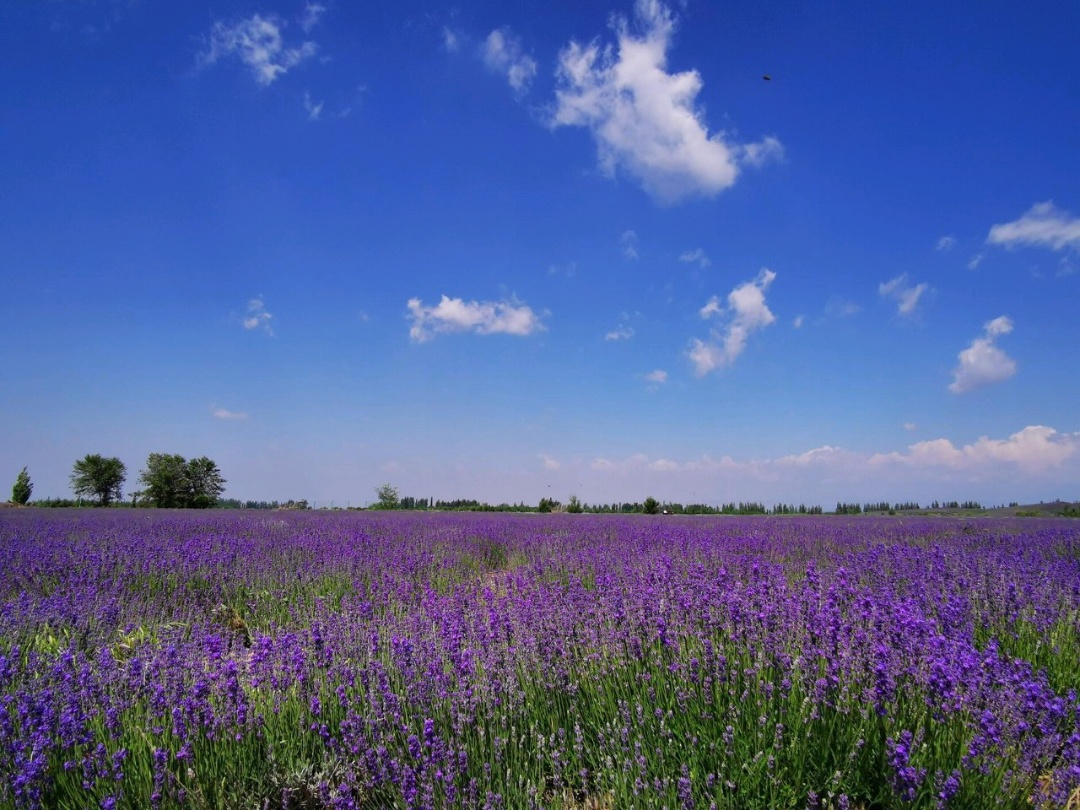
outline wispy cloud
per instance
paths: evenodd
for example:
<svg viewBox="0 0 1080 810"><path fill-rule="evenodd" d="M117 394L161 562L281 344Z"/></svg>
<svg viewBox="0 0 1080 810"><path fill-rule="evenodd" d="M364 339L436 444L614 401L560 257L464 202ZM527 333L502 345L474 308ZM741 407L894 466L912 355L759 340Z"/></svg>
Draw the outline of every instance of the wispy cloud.
<svg viewBox="0 0 1080 810"><path fill-rule="evenodd" d="M837 295L832 295L827 301L825 307L825 316L831 318L843 318L850 317L860 312L861 308L858 304L854 302Z"/></svg>
<svg viewBox="0 0 1080 810"><path fill-rule="evenodd" d="M242 321L244 329L249 330L261 329L268 335L274 335L270 323L273 317L266 309L262 296L249 300L247 308L247 315Z"/></svg>
<svg viewBox="0 0 1080 810"><path fill-rule="evenodd" d="M898 314L908 316L914 314L920 299L929 288L928 283L921 283L913 286L908 283L908 278L906 274L902 274L886 282L879 284L879 293L881 297L894 301L897 305Z"/></svg>
<svg viewBox="0 0 1080 810"><path fill-rule="evenodd" d="M447 26L443 26L442 31L442 42L444 50L450 53L455 53L460 49L461 41L461 35L456 31Z"/></svg>
<svg viewBox="0 0 1080 810"><path fill-rule="evenodd" d="M984 254L980 253L975 255L968 261L967 266L968 270L976 270L980 265L985 258Z"/></svg>
<svg viewBox="0 0 1080 810"><path fill-rule="evenodd" d="M1019 218L1011 222L994 225L990 230L987 242L1008 247L1019 245L1039 246L1057 250L1068 248L1080 249L1080 219L1056 207L1051 200L1036 204Z"/></svg>
<svg viewBox="0 0 1080 810"><path fill-rule="evenodd" d="M606 333L604 339L606 341L615 341L628 340L634 336L635 330L631 327L620 323L618 327Z"/></svg>
<svg viewBox="0 0 1080 810"><path fill-rule="evenodd" d="M696 69L675 74L667 73L667 55L677 23L671 11L657 0L637 0L633 25L625 18L616 16L611 23L618 43L601 46L596 40L586 45L573 41L558 55L556 105L550 121L551 127L580 126L589 129L596 143L601 170L612 176L620 169L637 179L649 194L662 201L672 203L692 195L713 196L734 184L743 165L756 166L783 155L783 146L772 136L751 144L738 144L721 131L710 136L704 123L704 111L695 102L703 83Z"/></svg>
<svg viewBox="0 0 1080 810"><path fill-rule="evenodd" d="M754 332L766 327L775 321L775 317L766 305L765 292L777 276L774 272L763 267L757 278L736 287L728 294L725 307L717 297L713 297L699 311L700 316L706 320L714 316L728 316L728 323L722 331L713 329L708 342L697 339L692 340L688 355L694 365L696 374L701 377L715 369L731 365L744 350L749 336Z"/></svg>
<svg viewBox="0 0 1080 810"><path fill-rule="evenodd" d="M309 120L316 121L320 119L325 102L314 102L308 92L305 92L303 102L306 113L307 112Z"/></svg>
<svg viewBox="0 0 1080 810"><path fill-rule="evenodd" d="M705 269L711 265L711 261L703 249L699 247L693 250L687 251L681 254L679 258L679 262L697 264L701 269Z"/></svg>
<svg viewBox="0 0 1080 810"><path fill-rule="evenodd" d="M493 72L504 76L515 93L520 96L527 92L537 72L537 63L532 57L524 53L520 40L508 27L492 30L481 47L481 55L487 67Z"/></svg>
<svg viewBox="0 0 1080 810"><path fill-rule="evenodd" d="M212 412L215 419L226 421L242 421L248 419L248 413L244 412L236 412L228 410L224 408L217 408Z"/></svg>
<svg viewBox="0 0 1080 810"><path fill-rule="evenodd" d="M958 353L959 364L953 372L954 380L948 387L951 392L961 394L982 386L1006 380L1015 374L1017 367L1016 362L994 344L999 336L1009 334L1013 329L1013 322L1007 316L1001 316L984 324L984 336L974 339L969 347Z"/></svg>
<svg viewBox="0 0 1080 810"><path fill-rule="evenodd" d="M936 250L943 252L950 252L957 243L956 238L950 235L946 235L938 238L936 245Z"/></svg>
<svg viewBox="0 0 1080 810"><path fill-rule="evenodd" d="M554 458L546 454L540 453L538 456L539 460L540 458L542 469L551 471L560 469L562 465Z"/></svg>
<svg viewBox="0 0 1080 810"><path fill-rule="evenodd" d="M620 238L620 244L622 248L623 254L626 259L637 259L639 255L637 250L638 242L638 237L635 231L629 229L624 231Z"/></svg>
<svg viewBox="0 0 1080 810"><path fill-rule="evenodd" d="M805 320L804 316L800 314L794 318L793 323L793 327L797 329L801 328L803 325Z"/></svg>
<svg viewBox="0 0 1080 810"><path fill-rule="evenodd" d="M315 28L327 10L327 5L317 2L308 2L305 7L299 23L302 30L306 33L310 33L313 28Z"/></svg>
<svg viewBox="0 0 1080 810"><path fill-rule="evenodd" d="M412 341L419 343L426 342L439 333L471 332L480 335L505 334L524 336L544 329L540 316L528 306L507 300L491 302L465 301L460 298L453 298L443 295L438 305L426 307L418 298L409 299L407 305L412 323L409 334Z"/></svg>
<svg viewBox="0 0 1080 810"><path fill-rule="evenodd" d="M305 60L315 55L318 49L313 41L305 41L292 47L286 47L282 32L286 24L274 15L263 16L256 14L249 18L230 24L219 21L211 28L208 49L199 56L199 64L212 65L224 58L235 57L248 67L257 83L267 86Z"/></svg>
<svg viewBox="0 0 1080 810"><path fill-rule="evenodd" d="M644 375L646 381L656 385L662 385L666 383L668 379L668 375L667 371L661 369L657 369Z"/></svg>

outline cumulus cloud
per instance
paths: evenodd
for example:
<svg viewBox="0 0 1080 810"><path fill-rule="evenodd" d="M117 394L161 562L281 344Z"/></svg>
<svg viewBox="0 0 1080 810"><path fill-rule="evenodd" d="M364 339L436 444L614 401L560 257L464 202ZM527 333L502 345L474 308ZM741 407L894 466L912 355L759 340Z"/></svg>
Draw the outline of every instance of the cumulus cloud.
<svg viewBox="0 0 1080 810"><path fill-rule="evenodd" d="M711 265L711 261L703 249L699 247L693 250L684 252L679 258L679 262L697 264L699 268L704 269Z"/></svg>
<svg viewBox="0 0 1080 810"><path fill-rule="evenodd" d="M637 453L620 460L597 458L590 465L595 471L620 474L644 471L724 474L728 473L761 481L806 480L808 475L820 481L823 475L831 481L895 480L895 472L902 469L915 473L934 473L935 479L950 477L948 473L976 474L980 477L995 477L1015 478L1017 471L1030 475L1036 475L1059 468L1080 452L1080 433L1061 433L1051 427L1035 425L1025 427L1004 439L981 437L976 441L958 446L946 438L917 442L902 451L870 454L854 452L837 446L825 445L802 452L768 459L734 459L727 455L717 459L707 455L685 461L660 457L651 460L646 454Z"/></svg>
<svg viewBox="0 0 1080 810"><path fill-rule="evenodd" d="M287 25L274 15L263 16L256 14L251 17L231 24L217 21L211 29L209 48L198 57L201 65L213 65L222 58L235 57L248 67L257 83L266 86L317 52L317 45L311 41L305 41L293 47L286 47L282 32Z"/></svg>
<svg viewBox="0 0 1080 810"><path fill-rule="evenodd" d="M621 16L611 22L618 43L602 45L596 40L586 45L573 41L560 53L557 68L556 105L549 122L552 127L579 126L589 129L596 143L600 168L611 177L620 169L636 179L650 195L663 202L672 203L693 195L711 197L734 184L743 165L756 166L783 155L781 142L771 137L756 143L738 144L722 131L710 135L704 123L704 112L695 102L703 83L696 69L674 74L667 71L667 56L676 25L675 16L658 0L637 0L634 25Z"/></svg>
<svg viewBox="0 0 1080 810"><path fill-rule="evenodd" d="M959 364L953 372L954 380L948 387L951 392L961 394L985 385L1003 381L1014 375L1017 367L1015 361L994 344L999 336L1009 334L1013 329L1012 321L1007 316L1001 316L984 324L984 336L974 339L969 347L958 354Z"/></svg>
<svg viewBox="0 0 1080 810"><path fill-rule="evenodd" d="M410 330L410 339L418 343L426 342L439 333L470 332L481 335L506 334L525 336L544 329L540 316L528 306L512 301L479 302L475 301L467 302L460 298L453 298L443 295L438 305L424 306L418 298L409 299L407 305L412 323Z"/></svg>
<svg viewBox="0 0 1080 810"><path fill-rule="evenodd" d="M617 341L630 339L636 333L632 327L620 324L617 328L606 333L604 337L605 341Z"/></svg>
<svg viewBox="0 0 1080 810"><path fill-rule="evenodd" d="M646 381L656 385L661 385L667 382L668 374L665 370L657 369L644 375Z"/></svg>
<svg viewBox="0 0 1080 810"><path fill-rule="evenodd" d="M527 91L537 71L537 63L533 58L524 53L520 41L507 27L491 31L481 47L481 54L485 64L493 72L504 76L516 94L521 95Z"/></svg>
<svg viewBox="0 0 1080 810"><path fill-rule="evenodd" d="M754 332L766 327L775 321L775 317L765 303L765 292L777 276L774 272L763 267L757 278L736 287L728 294L726 306L715 296L698 312L702 318L709 319L715 316L727 317L727 323L723 330L712 329L709 342L693 339L688 355L694 365L697 376L703 376L715 369L731 365L744 350L749 336Z"/></svg>
<svg viewBox="0 0 1080 810"><path fill-rule="evenodd" d="M214 418L225 421L242 421L248 419L248 414L245 412L236 412L230 411L224 408L216 408L213 412Z"/></svg>
<svg viewBox="0 0 1080 810"><path fill-rule="evenodd" d="M879 293L881 297L894 301L897 305L898 314L908 316L913 315L921 297L929 288L928 283L921 283L913 286L908 283L908 278L906 274L902 274L886 282L879 284Z"/></svg>
<svg viewBox="0 0 1080 810"><path fill-rule="evenodd" d="M625 230L620 238L620 244L622 248L623 254L626 259L638 259L638 254L637 248L638 242L638 237L635 231L631 230Z"/></svg>
<svg viewBox="0 0 1080 810"><path fill-rule="evenodd" d="M244 329L251 330L262 329L267 335L274 335L270 323L273 317L266 309L262 296L249 300L247 308L247 315L242 321Z"/></svg>
<svg viewBox="0 0 1080 810"><path fill-rule="evenodd" d="M944 467L956 469L978 469L991 464L1015 465L1028 472L1040 472L1059 466L1076 452L1080 444L1080 434L1062 434L1050 427L1038 425L1026 427L1005 439L993 439L983 436L973 443L957 447L949 439L941 438L912 444L905 453L876 454L870 458L871 464L895 463L921 467Z"/></svg>
<svg viewBox="0 0 1080 810"><path fill-rule="evenodd" d="M1065 248L1080 249L1080 219L1056 207L1051 200L1034 205L1018 219L1011 222L994 225L990 230L987 243L1008 246L1024 245L1046 247L1056 251Z"/></svg>
<svg viewBox="0 0 1080 810"><path fill-rule="evenodd" d="M943 252L951 251L957 242L956 238L950 235L946 235L938 238L936 245L936 250Z"/></svg>

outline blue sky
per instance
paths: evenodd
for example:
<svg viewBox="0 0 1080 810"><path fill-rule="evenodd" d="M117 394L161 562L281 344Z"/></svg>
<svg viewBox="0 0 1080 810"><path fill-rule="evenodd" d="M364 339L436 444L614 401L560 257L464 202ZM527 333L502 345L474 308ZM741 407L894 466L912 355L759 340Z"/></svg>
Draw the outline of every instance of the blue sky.
<svg viewBox="0 0 1080 810"><path fill-rule="evenodd" d="M151 451L215 458L234 497L366 504L383 481L417 497L536 502L542 496L610 502L656 497L687 502L981 499L984 503L1080 498L1080 319L1080 75L1074 60L1080 8L1075 2L999 3L524 2L394 3L101 0L47 0L0 5L0 346L0 482L28 466L37 496L66 495L72 462L89 452L120 456L129 469L128 492Z"/></svg>

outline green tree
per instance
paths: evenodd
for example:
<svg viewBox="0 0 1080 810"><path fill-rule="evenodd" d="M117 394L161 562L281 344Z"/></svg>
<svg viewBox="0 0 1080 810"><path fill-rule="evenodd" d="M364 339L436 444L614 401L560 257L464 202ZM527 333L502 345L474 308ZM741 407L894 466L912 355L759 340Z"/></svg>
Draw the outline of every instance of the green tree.
<svg viewBox="0 0 1080 810"><path fill-rule="evenodd" d="M28 474L26 467L23 467L17 477L13 486L11 500L14 503L24 505L29 501L33 489L33 485Z"/></svg>
<svg viewBox="0 0 1080 810"><path fill-rule="evenodd" d="M151 453L148 457L145 470L141 472L139 481L143 486L143 496L159 508L177 508L188 505L188 494L190 487L188 479L188 465L183 456L177 454Z"/></svg>
<svg viewBox="0 0 1080 810"><path fill-rule="evenodd" d="M122 496L122 487L126 477L126 466L116 457L105 458L99 454L89 454L82 459L76 461L69 479L74 493L80 497L94 497L100 506L107 506L114 500L119 500Z"/></svg>
<svg viewBox="0 0 1080 810"><path fill-rule="evenodd" d="M654 497L648 496L643 503L643 507L646 514L656 514L659 512L660 504Z"/></svg>
<svg viewBox="0 0 1080 810"><path fill-rule="evenodd" d="M216 505L225 488L226 481L214 461L204 456L186 462L188 507L197 508L209 508Z"/></svg>
<svg viewBox="0 0 1080 810"><path fill-rule="evenodd" d="M378 502L374 508L385 510L391 510L399 508L399 497L398 490L390 484L388 483L376 487L375 491Z"/></svg>
<svg viewBox="0 0 1080 810"><path fill-rule="evenodd" d="M583 507L580 501L576 495L572 494L569 498L566 510L569 513L573 513L575 514L583 512Z"/></svg>
<svg viewBox="0 0 1080 810"><path fill-rule="evenodd" d="M209 508L215 506L223 491L226 482L214 461L205 456L189 460L178 454L151 453L148 457L146 468L139 476L144 488L143 496L159 508Z"/></svg>

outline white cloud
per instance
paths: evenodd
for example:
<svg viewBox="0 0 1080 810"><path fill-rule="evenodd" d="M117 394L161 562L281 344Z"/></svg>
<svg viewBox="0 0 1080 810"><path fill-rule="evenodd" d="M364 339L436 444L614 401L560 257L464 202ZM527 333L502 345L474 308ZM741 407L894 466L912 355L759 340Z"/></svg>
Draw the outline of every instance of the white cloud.
<svg viewBox="0 0 1080 810"><path fill-rule="evenodd" d="M546 470L556 470L560 469L561 465L557 460L545 454L542 453L537 455L540 460L542 468Z"/></svg>
<svg viewBox="0 0 1080 810"><path fill-rule="evenodd" d="M951 392L961 394L985 385L1003 381L1014 375L1017 367L1015 361L995 345L996 338L1011 332L1013 328L1011 320L1004 315L984 324L985 335L973 340L970 346L959 353L959 364L953 372L954 380L948 387Z"/></svg>
<svg viewBox="0 0 1080 810"><path fill-rule="evenodd" d="M300 27L305 33L309 33L316 26L327 9L326 5L318 2L310 2L306 4L300 23Z"/></svg>
<svg viewBox="0 0 1080 810"><path fill-rule="evenodd" d="M620 169L637 179L649 194L662 201L671 203L692 195L711 197L734 184L743 165L755 166L783 154L781 143L772 137L755 144L737 144L721 131L710 136L704 123L704 112L695 102L703 83L696 69L674 74L667 73L667 54L675 28L674 15L658 0L637 0L635 7L636 31L624 17L614 17L612 24L618 46L571 42L559 55L555 109L550 120L551 127L581 126L589 129L597 145L600 168L610 176Z"/></svg>
<svg viewBox="0 0 1080 810"><path fill-rule="evenodd" d="M504 75L514 92L520 95L526 93L537 71L537 64L535 60L523 52L520 41L507 27L491 31L481 48L481 54L486 65L492 72Z"/></svg>
<svg viewBox="0 0 1080 810"><path fill-rule="evenodd" d="M409 332L411 340L418 343L426 342L439 333L470 332L482 335L495 334L507 334L523 336L544 329L540 316L528 306L511 301L479 302L475 301L467 302L460 298L449 298L443 294L439 304L426 308L418 298L411 299L406 303L413 322Z"/></svg>
<svg viewBox="0 0 1080 810"><path fill-rule="evenodd" d="M668 459L658 459L648 463L648 469L652 471L667 472L676 471L680 469L680 465L676 462Z"/></svg>
<svg viewBox="0 0 1080 810"><path fill-rule="evenodd" d="M691 251L687 251L680 255L679 261L685 263L696 263L702 270L711 265L711 261L703 249L699 247Z"/></svg>
<svg viewBox="0 0 1080 810"><path fill-rule="evenodd" d="M214 418L226 421L239 421L246 420L249 415L245 412L236 412L230 411L224 408L216 408L213 413Z"/></svg>
<svg viewBox="0 0 1080 810"><path fill-rule="evenodd" d="M896 301L898 314L908 316L913 314L921 297L930 288L926 282L913 286L909 286L907 274L902 274L887 282L879 284L879 294L884 298Z"/></svg>
<svg viewBox="0 0 1080 810"><path fill-rule="evenodd" d="M658 369L643 375L646 381L657 385L661 385L667 382L668 378L668 373L664 370Z"/></svg>
<svg viewBox="0 0 1080 810"><path fill-rule="evenodd" d="M324 105L321 101L317 103L313 102L309 93L305 92L303 101L304 107L308 115L309 120L315 121L320 119Z"/></svg>
<svg viewBox="0 0 1080 810"><path fill-rule="evenodd" d="M973 443L957 447L945 437L911 445L906 453L876 454L869 459L871 464L897 463L919 467L942 467L978 470L988 465L997 464L1015 465L1028 472L1039 472L1059 466L1080 448L1080 434L1062 434L1049 427L1039 425L1026 427L1005 439L993 439L983 436Z"/></svg>
<svg viewBox="0 0 1080 810"><path fill-rule="evenodd" d="M620 242L625 259L638 259L638 254L637 248L638 242L638 238L636 232L632 230L625 230L620 238Z"/></svg>
<svg viewBox="0 0 1080 810"><path fill-rule="evenodd" d="M793 327L797 329L801 328L804 323L804 316L800 314L793 320Z"/></svg>
<svg viewBox="0 0 1080 810"><path fill-rule="evenodd" d="M949 252L957 243L956 238L950 235L946 235L938 238L936 245L936 250L943 252Z"/></svg>
<svg viewBox="0 0 1080 810"><path fill-rule="evenodd" d="M994 225L990 230L987 243L1007 246L1028 245L1047 247L1056 251L1065 248L1080 248L1080 219L1055 207L1051 200L1034 205L1018 219L1007 223Z"/></svg>
<svg viewBox="0 0 1080 810"><path fill-rule="evenodd" d="M726 308L715 295L699 312L701 317L707 319L727 313L730 319L722 332L713 329L709 343L694 338L688 353L698 376L703 376L714 369L731 365L745 348L748 337L754 332L766 327L775 321L775 317L765 303L765 292L776 277L775 272L763 267L756 279L737 286L728 294Z"/></svg>
<svg viewBox="0 0 1080 810"><path fill-rule="evenodd" d="M971 258L967 264L967 268L970 270L976 270L985 258L984 254L980 253L975 255Z"/></svg>
<svg viewBox="0 0 1080 810"><path fill-rule="evenodd" d="M827 300L825 308L825 313L827 317L843 318L852 316L860 312L860 306L853 302L845 299L839 296L833 295Z"/></svg>
<svg viewBox="0 0 1080 810"><path fill-rule="evenodd" d="M308 40L295 47L286 47L282 34L286 24L273 15L265 17L256 14L249 18L230 25L219 21L211 28L209 49L200 55L199 60L202 65L211 65L225 57L234 56L249 68L258 83L267 87L279 77L317 52L317 44Z"/></svg>
<svg viewBox="0 0 1080 810"><path fill-rule="evenodd" d="M917 430L917 425L912 422L904 422L902 426L905 430L910 432Z"/></svg>
<svg viewBox="0 0 1080 810"><path fill-rule="evenodd" d="M636 333L632 327L620 324L617 328L605 334L604 341L611 341L628 340Z"/></svg>
<svg viewBox="0 0 1080 810"><path fill-rule="evenodd" d="M455 53L460 49L461 39L460 34L445 25L442 29L443 48L449 53Z"/></svg>
<svg viewBox="0 0 1080 810"><path fill-rule="evenodd" d="M267 335L274 335L270 323L273 317L266 309L262 297L260 296L249 301L247 308L247 316L242 320L243 326L246 330L253 330L261 328Z"/></svg>

